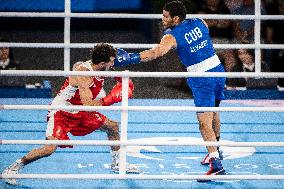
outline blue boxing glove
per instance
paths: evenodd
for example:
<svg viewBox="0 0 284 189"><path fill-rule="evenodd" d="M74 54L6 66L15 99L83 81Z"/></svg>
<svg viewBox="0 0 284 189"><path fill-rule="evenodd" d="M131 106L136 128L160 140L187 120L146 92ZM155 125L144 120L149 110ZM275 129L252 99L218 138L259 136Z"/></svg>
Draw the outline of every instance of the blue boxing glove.
<svg viewBox="0 0 284 189"><path fill-rule="evenodd" d="M140 55L139 53L129 53L122 49L118 48L117 51L116 59L114 61L114 67L126 66L128 65L140 63L141 60Z"/></svg>

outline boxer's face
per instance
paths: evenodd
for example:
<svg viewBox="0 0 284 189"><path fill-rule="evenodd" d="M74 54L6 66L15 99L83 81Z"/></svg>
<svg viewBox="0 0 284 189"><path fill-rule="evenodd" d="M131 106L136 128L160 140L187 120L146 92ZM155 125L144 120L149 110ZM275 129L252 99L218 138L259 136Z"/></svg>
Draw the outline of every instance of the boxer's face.
<svg viewBox="0 0 284 189"><path fill-rule="evenodd" d="M102 64L102 66L100 70L101 71L106 71L110 70L110 69L114 64L115 57L110 57L110 61Z"/></svg>
<svg viewBox="0 0 284 189"><path fill-rule="evenodd" d="M168 11L163 10L162 24L163 24L164 29L167 29L173 27L175 25L174 20L170 15Z"/></svg>

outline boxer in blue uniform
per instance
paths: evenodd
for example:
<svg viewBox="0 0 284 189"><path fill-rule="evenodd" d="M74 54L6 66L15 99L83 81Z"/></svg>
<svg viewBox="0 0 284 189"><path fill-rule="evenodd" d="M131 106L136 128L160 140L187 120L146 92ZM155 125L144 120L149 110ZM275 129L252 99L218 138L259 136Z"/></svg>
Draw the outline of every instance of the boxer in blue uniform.
<svg viewBox="0 0 284 189"><path fill-rule="evenodd" d="M173 1L166 4L163 8L163 16L162 21L163 25L166 30L165 34L158 45L148 50L143 51L139 53L128 53L122 49L118 49L118 53L115 61L114 66L124 66L152 60L162 56L172 49L176 49L182 63L186 67L188 72L224 72L224 68L215 52L212 42L209 35L209 30L207 25L202 19L192 19L186 20L186 7L179 1ZM188 78L187 81L188 86L192 89L195 106L200 107L218 107L222 99L224 99L224 94L225 78L221 77L211 77L203 78ZM199 129L204 141L213 141L211 142L219 141L220 137L220 120L218 112L197 112L197 116L199 123ZM201 165L210 165L210 169L205 175L221 175L226 174L221 162L222 158L221 152L218 147L212 146L207 146L208 153L202 161ZM209 181L207 180L199 180L202 181Z"/></svg>

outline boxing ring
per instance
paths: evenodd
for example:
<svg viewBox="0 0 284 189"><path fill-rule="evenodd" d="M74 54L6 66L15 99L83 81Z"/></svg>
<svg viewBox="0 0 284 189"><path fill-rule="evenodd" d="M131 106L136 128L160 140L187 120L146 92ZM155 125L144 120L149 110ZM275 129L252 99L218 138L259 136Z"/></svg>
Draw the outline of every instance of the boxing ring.
<svg viewBox="0 0 284 189"><path fill-rule="evenodd" d="M118 14L107 14L71 13L70 6L70 0L65 0L65 13L0 13L0 16L10 17L64 17L65 22L64 35L64 43L0 43L0 46L13 47L44 48L64 48L64 70L60 71L50 70L40 70L36 72L32 70L8 70L0 71L0 76L60 76L79 75L104 76L108 77L123 76L123 95L122 103L108 107L80 106L69 107L59 106L49 106L51 99L0 99L0 136L1 172L6 167L32 149L35 145L46 144L62 144L74 145L74 149L59 149L50 157L42 159L25 167L18 175L1 175L1 178L18 178L21 184L19 188L75 188L202 188L206 187L219 188L284 188L283 136L284 116L284 100L272 101L251 100L243 101L225 100L219 108L205 107L193 107L193 100L141 99L127 99L128 77L223 77L247 77L284 78L284 73L261 73L260 49L284 49L284 45L260 44L260 20L284 19L284 15L260 15L260 0L255 0L256 8L255 15L188 15L188 17L196 16L200 18L215 19L255 19L255 44L229 44L215 44L215 48L230 48L235 49L244 48L255 49L255 73L209 73L151 72L94 72L86 73L70 71L70 48L92 48L94 44L76 44L70 43L70 21L72 17L121 18L154 19L160 19L162 15ZM99 131L84 137L71 137L71 141L49 141L43 140L46 125L45 120L46 113L49 109L100 111L112 119L120 121L121 141L107 141L105 134ZM203 142L199 133L195 111L222 111L221 118L222 129L220 142ZM208 166L201 166L199 162L206 153L205 145L216 146L220 144L226 158L222 161L228 175L204 176ZM119 174L112 173L109 166L110 160L109 145L121 145ZM133 163L139 166L142 171L140 174L125 174L126 162ZM155 44L112 44L116 47L125 48L149 48ZM211 179L215 181L208 183L198 183L195 179ZM8 185L1 179L0 184L2 188L13 187Z"/></svg>

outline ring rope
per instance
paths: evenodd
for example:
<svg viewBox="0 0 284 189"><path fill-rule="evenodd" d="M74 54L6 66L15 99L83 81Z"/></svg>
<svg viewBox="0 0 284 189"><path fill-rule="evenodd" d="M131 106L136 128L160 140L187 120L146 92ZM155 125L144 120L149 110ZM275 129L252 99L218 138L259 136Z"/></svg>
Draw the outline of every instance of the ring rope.
<svg viewBox="0 0 284 189"><path fill-rule="evenodd" d="M0 47L15 47L24 48L22 47L29 48L93 48L96 43L23 43L9 42L11 43L5 42L0 42ZM284 44L232 44L213 44L214 48L221 49L284 49ZM149 44L129 43L112 43L110 44L117 48L136 49L146 49L154 47L154 46L158 44Z"/></svg>
<svg viewBox="0 0 284 189"><path fill-rule="evenodd" d="M257 78L261 77L266 78L284 78L284 72L142 72L120 71L94 71L90 72L72 71L45 70L0 70L0 76L98 76L113 77L117 76L124 77L161 77L166 78L199 77L223 77L234 78L253 77Z"/></svg>
<svg viewBox="0 0 284 189"><path fill-rule="evenodd" d="M43 145L47 144L60 145L75 145L98 146L117 146L121 145L122 146L220 146L243 147L284 147L284 142L226 142L222 141L216 142L206 142L202 141L198 142L196 141L192 142L186 141L168 141L164 142L160 141L151 141L147 142L147 141L142 142L138 141L118 141L98 140L0 140L0 144L5 145L13 145L17 144L26 145Z"/></svg>
<svg viewBox="0 0 284 189"><path fill-rule="evenodd" d="M195 180L199 179L212 180L282 180L284 179L284 175L147 175L119 174L9 174L11 175L5 174L1 174L0 178L10 178L21 179L19 178L26 179L126 179L149 180L159 180L163 179L188 180Z"/></svg>
<svg viewBox="0 0 284 189"><path fill-rule="evenodd" d="M61 12L63 13L54 12L56 13L42 12L0 12L0 17L60 17L88 18L100 18L111 19L115 18L120 19L160 19L162 18L161 14L140 14L118 13L67 13ZM233 15L227 14L229 15L213 14L187 14L186 19L192 18L211 19L221 19L228 20L226 19L237 20L241 20L245 19L250 20L282 20L284 19L284 15L261 15L257 16L253 15Z"/></svg>
<svg viewBox="0 0 284 189"><path fill-rule="evenodd" d="M195 112L204 111L209 112L207 111L222 112L284 112L284 107L229 107L203 107L181 106L124 106L90 106L76 105L72 106L50 105L0 105L0 110L20 110L18 109L27 110L62 110L81 111L79 110L87 111L108 110L115 111L119 111L117 110L124 111L165 111L169 112L184 111Z"/></svg>

